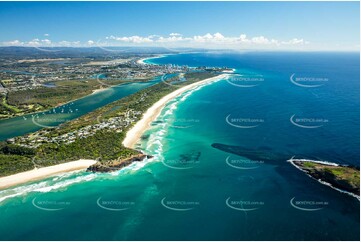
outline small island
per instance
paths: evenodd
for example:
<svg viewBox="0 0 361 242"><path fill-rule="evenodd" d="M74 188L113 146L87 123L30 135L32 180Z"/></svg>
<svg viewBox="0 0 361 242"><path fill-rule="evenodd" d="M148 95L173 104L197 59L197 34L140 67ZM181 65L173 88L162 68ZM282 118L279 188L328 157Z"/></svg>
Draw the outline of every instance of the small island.
<svg viewBox="0 0 361 242"><path fill-rule="evenodd" d="M298 159L292 158L287 161L297 168L323 184L331 187L341 192L343 192L358 198L359 200L360 194L360 170L355 167L322 161L317 161L305 159Z"/></svg>

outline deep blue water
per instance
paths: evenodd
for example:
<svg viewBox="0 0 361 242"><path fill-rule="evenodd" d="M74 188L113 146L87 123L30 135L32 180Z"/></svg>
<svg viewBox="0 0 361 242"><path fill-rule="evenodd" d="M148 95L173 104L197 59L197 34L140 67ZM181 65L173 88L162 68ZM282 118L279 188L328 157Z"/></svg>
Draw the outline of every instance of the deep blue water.
<svg viewBox="0 0 361 242"><path fill-rule="evenodd" d="M350 164L359 165L359 54L350 53L200 53L194 54L171 55L149 61L159 64L186 64L190 66L226 66L237 69L235 75L195 90L187 92L168 103L137 147L155 156L153 162L137 163L123 170L109 174L91 174L82 172L63 175L0 192L1 203L0 232L3 240L332 240L359 240L360 228L360 204L357 199L327 187L308 177L286 161L293 156ZM238 156L213 147L215 143L238 150Z"/></svg>
<svg viewBox="0 0 361 242"><path fill-rule="evenodd" d="M213 109L206 109L207 113L215 109L218 117L210 118L212 125L219 125L219 131L227 135L227 140L231 139L244 146L251 148L265 146L275 151L289 155L302 155L342 163L359 165L359 106L360 85L359 80L359 53L253 53L227 54L221 53L168 55L164 58L149 59L158 64L173 64L195 66L224 66L235 68L237 73L242 74L244 79L239 80L235 77L228 82L218 83L216 91L212 92L211 105ZM229 114L231 118L249 118L263 120L256 129L238 129L228 125L222 125ZM318 119L314 122L308 121L298 123L305 126L315 126L324 125L320 128L300 128L291 123L290 118L294 115L293 120L302 119ZM300 84L316 85L323 84L318 87L304 87L298 86L291 82L290 77L294 74L294 78L309 78L310 80ZM199 104L189 102L199 113L204 107L196 108ZM202 92L206 97L210 93ZM252 80L247 82L246 77ZM231 107L225 110L224 106Z"/></svg>

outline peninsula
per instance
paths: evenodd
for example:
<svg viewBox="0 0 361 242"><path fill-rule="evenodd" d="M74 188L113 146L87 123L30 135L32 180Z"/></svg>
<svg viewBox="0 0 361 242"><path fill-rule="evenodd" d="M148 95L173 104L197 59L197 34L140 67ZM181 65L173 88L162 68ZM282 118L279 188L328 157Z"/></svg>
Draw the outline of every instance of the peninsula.
<svg viewBox="0 0 361 242"><path fill-rule="evenodd" d="M355 196L359 199L360 195L360 170L354 167L327 162L321 161L317 161L305 159L298 159L292 158L287 161L293 165L300 170L304 172L311 177L319 181L323 184L330 186L335 189L348 194Z"/></svg>

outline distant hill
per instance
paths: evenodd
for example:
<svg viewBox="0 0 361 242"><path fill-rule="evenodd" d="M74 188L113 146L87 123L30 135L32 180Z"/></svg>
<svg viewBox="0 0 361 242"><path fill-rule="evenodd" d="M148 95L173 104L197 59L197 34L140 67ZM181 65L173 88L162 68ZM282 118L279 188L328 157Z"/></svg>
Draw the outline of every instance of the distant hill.
<svg viewBox="0 0 361 242"><path fill-rule="evenodd" d="M96 47L41 47L37 48L33 47L10 46L8 47L0 47L0 58L24 58L22 57L31 58L58 58L91 57L95 57L107 55L115 56L122 55L122 56L140 54L138 55L147 54L166 54L182 52L200 51L204 51L206 50L184 48L177 51L173 51L165 48L159 47Z"/></svg>

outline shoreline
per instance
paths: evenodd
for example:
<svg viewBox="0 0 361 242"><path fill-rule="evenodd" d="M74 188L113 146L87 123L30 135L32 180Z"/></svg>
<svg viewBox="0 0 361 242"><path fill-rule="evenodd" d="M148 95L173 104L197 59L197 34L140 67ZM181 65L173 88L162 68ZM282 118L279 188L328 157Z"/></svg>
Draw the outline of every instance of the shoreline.
<svg viewBox="0 0 361 242"><path fill-rule="evenodd" d="M18 185L34 181L36 181L56 175L67 172L86 169L90 166L96 163L98 161L81 159L80 160L68 162L52 166L49 166L31 170L4 177L0 177L0 190L2 190Z"/></svg>
<svg viewBox="0 0 361 242"><path fill-rule="evenodd" d="M228 74L220 74L220 75L199 81L180 88L170 93L163 97L155 103L145 112L140 120L127 132L125 137L122 143L125 147L129 148L134 149L134 146L138 141L141 137L145 131L149 129L151 122L155 120L159 115L168 102L187 91L188 91L206 83L211 82L225 78Z"/></svg>
<svg viewBox="0 0 361 242"><path fill-rule="evenodd" d="M323 161L319 161L304 159L294 159L294 157L290 158L292 159L287 160L287 162L291 163L292 167L293 166L312 179L316 181L337 191L348 195L353 197L359 200L360 202L360 196L351 192L345 190L340 188L335 187L334 185L321 179L317 179L310 174L305 170L298 166L294 161L303 161L314 162L312 163L327 165L337 167L341 165L335 163Z"/></svg>
<svg viewBox="0 0 361 242"><path fill-rule="evenodd" d="M182 87L170 93L163 97L155 103L144 113L142 117L126 134L126 136L122 143L125 147L134 149L134 145L136 144L143 134L150 126L151 122L157 118L168 102L187 91L191 90L205 84L220 80L227 76L229 74L221 74L214 77L208 78ZM22 172L0 178L0 190L4 190L8 188L34 181L38 181L47 178L63 173L80 170L85 170L98 162L96 160L92 160L80 159L80 160L63 163Z"/></svg>
<svg viewBox="0 0 361 242"><path fill-rule="evenodd" d="M142 58L136 61L137 64L148 65L158 65L156 64L143 62L148 59L154 59L161 58L165 57L169 55L175 55L173 54L160 54L153 57L150 57Z"/></svg>

